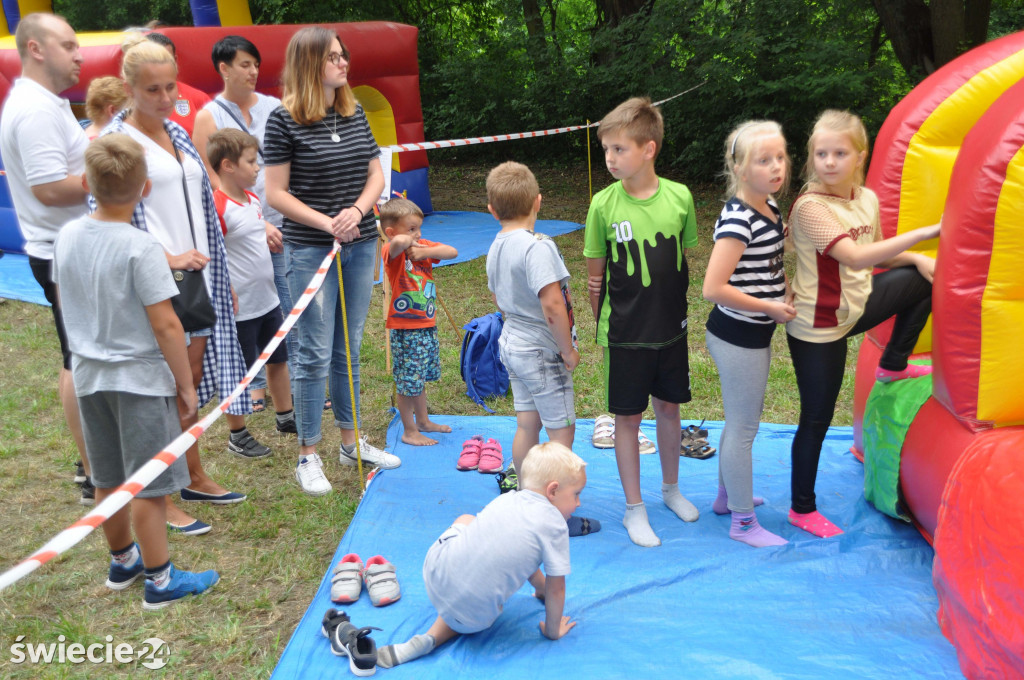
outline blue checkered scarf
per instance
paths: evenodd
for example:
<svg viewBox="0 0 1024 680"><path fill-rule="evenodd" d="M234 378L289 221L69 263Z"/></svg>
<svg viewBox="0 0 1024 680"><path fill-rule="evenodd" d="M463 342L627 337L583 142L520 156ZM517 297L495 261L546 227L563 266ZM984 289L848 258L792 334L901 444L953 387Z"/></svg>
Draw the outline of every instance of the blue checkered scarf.
<svg viewBox="0 0 1024 680"><path fill-rule="evenodd" d="M246 367L238 341L234 317L226 252L214 204L212 188L203 163L189 136L181 126L166 119L163 124L175 147L195 160L203 170L203 209L211 259L208 265L213 304L217 318L212 337L212 342L208 342L203 359L203 375L197 392L200 406L204 405L217 393L225 398L246 375ZM234 415L245 415L252 412L251 399L247 390L230 405L227 412ZM146 203L144 198L136 207L131 221L134 227L148 232L146 224ZM124 132L127 109L116 115L101 133ZM95 202L90 195L90 205L95 209ZM183 216L183 223L187 224L187 216Z"/></svg>

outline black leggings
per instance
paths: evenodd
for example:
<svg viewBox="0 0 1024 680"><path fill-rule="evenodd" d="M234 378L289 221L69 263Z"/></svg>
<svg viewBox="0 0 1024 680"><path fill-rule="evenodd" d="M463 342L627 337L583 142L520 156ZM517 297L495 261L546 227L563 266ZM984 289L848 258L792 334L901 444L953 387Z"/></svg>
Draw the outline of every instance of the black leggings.
<svg viewBox="0 0 1024 680"><path fill-rule="evenodd" d="M880 367L895 371L903 370L931 311L931 284L919 274L915 267L902 267L874 275L872 291L866 303L864 313L843 339L830 342L809 342L786 335L795 371L801 406L798 428L792 443L791 506L796 513L808 513L816 510L814 490L822 443L832 420L845 369L847 353L847 338L865 332L891 317L896 316L892 336L879 362Z"/></svg>

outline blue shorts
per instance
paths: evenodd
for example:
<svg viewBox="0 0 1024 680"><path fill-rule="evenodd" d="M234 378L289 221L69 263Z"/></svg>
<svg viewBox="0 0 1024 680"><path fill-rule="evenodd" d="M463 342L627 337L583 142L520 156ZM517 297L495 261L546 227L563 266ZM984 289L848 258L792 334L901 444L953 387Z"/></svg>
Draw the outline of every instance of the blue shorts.
<svg viewBox="0 0 1024 680"><path fill-rule="evenodd" d="M439 345L436 327L418 329L390 329L390 338L392 354L393 372L398 394L405 396L417 396L422 394L427 381L436 381L440 379Z"/></svg>

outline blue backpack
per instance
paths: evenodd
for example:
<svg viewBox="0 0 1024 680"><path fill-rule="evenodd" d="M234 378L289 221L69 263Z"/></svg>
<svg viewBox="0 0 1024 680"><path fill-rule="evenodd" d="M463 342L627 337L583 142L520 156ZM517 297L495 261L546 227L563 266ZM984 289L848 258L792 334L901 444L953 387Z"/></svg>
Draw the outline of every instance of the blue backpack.
<svg viewBox="0 0 1024 680"><path fill-rule="evenodd" d="M510 386L508 372L500 360L498 342L503 326L501 312L495 312L473 319L462 328L467 332L463 339L460 358L460 372L467 386L467 395L491 414L495 411L486 406L483 400L487 398L506 395Z"/></svg>

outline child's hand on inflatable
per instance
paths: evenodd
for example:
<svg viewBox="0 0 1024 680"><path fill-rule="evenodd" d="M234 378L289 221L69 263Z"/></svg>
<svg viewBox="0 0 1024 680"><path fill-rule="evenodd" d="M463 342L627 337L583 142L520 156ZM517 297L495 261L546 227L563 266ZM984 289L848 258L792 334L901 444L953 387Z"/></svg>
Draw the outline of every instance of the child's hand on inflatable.
<svg viewBox="0 0 1024 680"><path fill-rule="evenodd" d="M935 267L935 260L932 258L922 254L919 254L915 261L915 265L922 277L924 277L929 283L933 283Z"/></svg>

